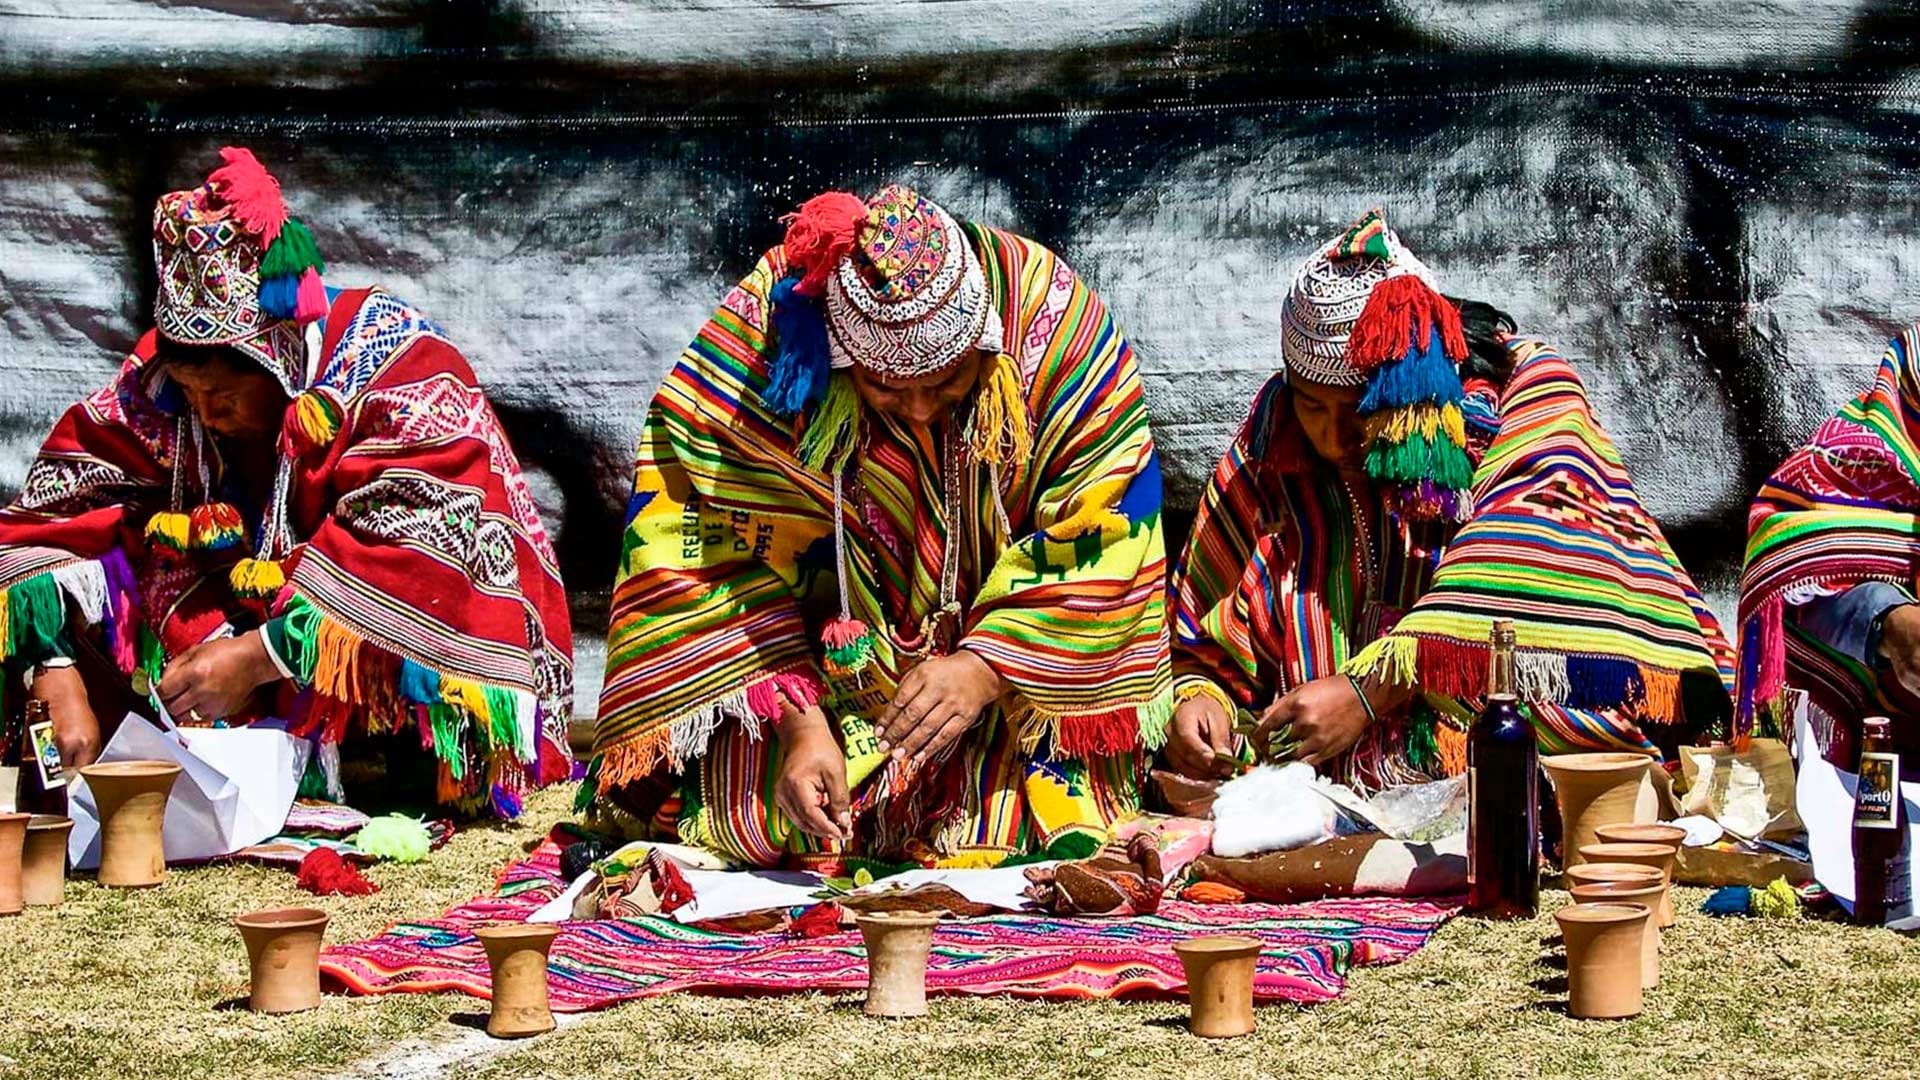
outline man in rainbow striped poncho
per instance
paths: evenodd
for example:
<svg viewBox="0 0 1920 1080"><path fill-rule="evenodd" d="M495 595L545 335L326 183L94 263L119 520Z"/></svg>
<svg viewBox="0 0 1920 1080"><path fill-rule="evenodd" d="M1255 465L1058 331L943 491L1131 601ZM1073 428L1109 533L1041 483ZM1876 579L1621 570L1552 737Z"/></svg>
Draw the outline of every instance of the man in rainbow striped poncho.
<svg viewBox="0 0 1920 1080"><path fill-rule="evenodd" d="M1725 719L1732 657L1713 617L1644 508L1570 365L1540 341L1513 336L1510 320L1488 306L1445 299L1375 209L1301 266L1283 307L1282 371L1270 379L1217 469L1172 580L1177 706L1167 757L1180 772L1200 780L1225 775L1241 753L1232 718L1243 708L1258 716L1254 745L1273 746L1365 791L1462 771L1466 730L1484 692L1492 618L1515 620L1519 687L1546 753L1595 748L1655 753Z"/></svg>
<svg viewBox="0 0 1920 1080"><path fill-rule="evenodd" d="M572 667L567 603L547 536L511 448L469 366L436 323L381 289L327 289L314 237L284 204L278 183L246 149L228 148L205 184L161 197L152 224L159 283L154 321L111 381L65 412L42 447L14 503L0 511L0 652L10 672L33 671L32 695L49 703L56 739L69 766L91 762L115 721L157 700L179 724L243 723L269 715L307 739L310 791L344 797L339 747L350 736L365 749L366 787L512 817L525 789L567 776ZM417 765L418 793L399 781Z"/></svg>
<svg viewBox="0 0 1920 1080"><path fill-rule="evenodd" d="M591 796L629 827L698 844L744 864L843 868L851 861L979 866L1030 853L1088 854L1138 802L1143 753L1161 744L1170 707L1158 467L1133 354L1097 296L1054 254L1026 238L957 220L913 191L892 185L868 200L836 192L812 199L792 218L785 240L730 292L655 396L641 442L613 604Z"/></svg>

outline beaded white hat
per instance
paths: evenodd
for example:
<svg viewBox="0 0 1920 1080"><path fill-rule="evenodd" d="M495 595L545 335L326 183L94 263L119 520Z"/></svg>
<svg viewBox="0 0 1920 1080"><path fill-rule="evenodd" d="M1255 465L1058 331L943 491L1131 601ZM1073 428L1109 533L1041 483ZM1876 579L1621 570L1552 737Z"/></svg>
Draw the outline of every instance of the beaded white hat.
<svg viewBox="0 0 1920 1080"><path fill-rule="evenodd" d="M1002 323L988 296L982 265L960 225L944 209L905 186L889 185L872 198L853 253L837 262L825 288L825 314L832 368L841 369L856 366L890 378L909 379L940 372L976 348L997 354L1003 347Z"/></svg>
<svg viewBox="0 0 1920 1080"><path fill-rule="evenodd" d="M1309 257L1296 271L1281 309L1281 357L1292 377L1317 384L1348 387L1363 385L1371 373L1348 363L1348 339L1375 286L1397 275L1412 274L1433 287L1431 272L1403 245L1377 209Z"/></svg>

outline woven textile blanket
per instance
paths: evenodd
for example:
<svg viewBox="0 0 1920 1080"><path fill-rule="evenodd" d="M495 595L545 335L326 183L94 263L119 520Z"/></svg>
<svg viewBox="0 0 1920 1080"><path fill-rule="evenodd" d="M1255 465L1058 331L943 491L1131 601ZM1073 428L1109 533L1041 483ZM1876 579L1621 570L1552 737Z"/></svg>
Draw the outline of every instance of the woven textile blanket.
<svg viewBox="0 0 1920 1080"><path fill-rule="evenodd" d="M1338 998L1352 967L1396 962L1416 952L1456 909L1456 903L1366 897L1291 905L1204 905L1167 901L1154 916L1080 919L1006 915L942 923L936 934L927 980L930 992L1068 999L1179 997L1186 983L1172 944L1192 936L1221 933L1245 934L1264 942L1253 991L1259 1002L1315 1003ZM867 972L860 935L855 930L799 939L782 930L747 934L715 932L652 916L628 919L566 923L551 952L549 980L553 1009L574 1013L678 991L761 993L865 989ZM488 998L491 984L484 952L471 931L498 921L521 921L561 890L557 847L549 843L503 874L497 894L458 905L438 920L397 924L370 940L327 948L320 969L333 986L358 994L455 990Z"/></svg>

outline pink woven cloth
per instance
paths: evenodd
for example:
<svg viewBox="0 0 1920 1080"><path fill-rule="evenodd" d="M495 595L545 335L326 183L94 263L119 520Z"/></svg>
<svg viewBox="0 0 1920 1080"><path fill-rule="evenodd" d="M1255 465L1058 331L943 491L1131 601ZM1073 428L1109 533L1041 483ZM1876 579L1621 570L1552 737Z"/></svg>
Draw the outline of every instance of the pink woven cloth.
<svg viewBox="0 0 1920 1080"><path fill-rule="evenodd" d="M1262 941L1253 994L1261 1002L1316 1003L1338 998L1353 967L1394 963L1416 952L1458 908L1457 902L1365 897L1290 905L1201 905L1169 900L1152 916L1081 919L1008 914L942 923L936 933L927 979L930 992L1068 999L1181 997L1186 983L1173 944L1200 935L1233 933ZM744 934L685 926L661 917L568 922L552 947L549 974L552 1007L559 1012L593 1011L622 1001L687 990L729 993L775 993L865 989L867 970L860 935L852 930L807 940L781 930ZM327 948L320 961L332 987L360 994L454 990L489 998L490 982L485 954L471 931L489 923L521 921L559 892L558 847L550 842L503 874L497 894L458 905L437 920L396 924L376 938Z"/></svg>

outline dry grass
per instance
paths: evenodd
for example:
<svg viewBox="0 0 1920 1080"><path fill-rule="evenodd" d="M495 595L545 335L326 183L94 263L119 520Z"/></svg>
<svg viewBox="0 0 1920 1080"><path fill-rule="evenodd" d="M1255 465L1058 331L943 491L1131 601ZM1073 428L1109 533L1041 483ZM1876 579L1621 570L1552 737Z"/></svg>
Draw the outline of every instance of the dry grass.
<svg viewBox="0 0 1920 1080"><path fill-rule="evenodd" d="M1520 927L1458 920L1403 966L1357 971L1345 1001L1309 1009L1264 1008L1254 1038L1211 1044L1187 1036L1178 1004L1073 1004L937 999L930 1019L901 1023L870 1022L850 997L731 999L687 995L636 1003L581 1019L558 1032L457 1067L464 1080L678 1076L887 1077L1328 1076L1732 1076L1911 1075L1919 1057L1920 945L1905 937L1815 921L1781 924L1686 915L1667 940L1665 980L1642 1017L1619 1025L1573 1022L1558 1007L1561 972L1546 959L1550 917ZM245 960L226 919L243 910L307 900L281 869L226 867L176 873L161 890L126 895L71 882L66 905L0 923L0 1078L109 1078L325 1075L404 1037L466 1034L448 1016L474 1017L484 1006L463 996L330 997L317 1012L272 1020L233 1009L245 986ZM468 830L424 866L376 868L384 892L372 898L321 901L333 913L332 940L370 934L392 919L427 915L491 886L492 874L542 829L529 823L512 830ZM563 796L549 793L531 803L529 822L550 821L563 810ZM1681 895L1690 909L1705 895L1690 889Z"/></svg>

